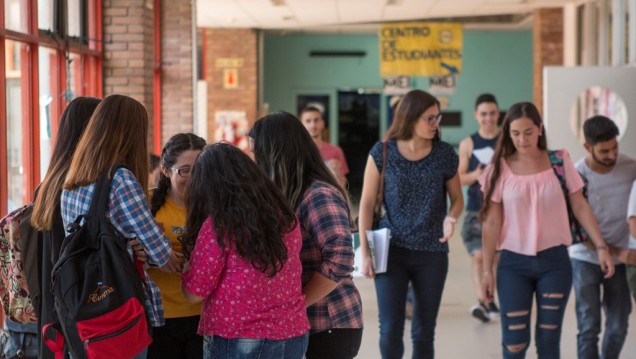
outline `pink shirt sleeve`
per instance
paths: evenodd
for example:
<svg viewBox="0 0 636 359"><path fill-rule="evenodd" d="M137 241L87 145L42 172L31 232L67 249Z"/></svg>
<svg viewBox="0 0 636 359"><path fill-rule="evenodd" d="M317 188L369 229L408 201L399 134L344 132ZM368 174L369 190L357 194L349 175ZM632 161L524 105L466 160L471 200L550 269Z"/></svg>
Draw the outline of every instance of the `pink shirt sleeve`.
<svg viewBox="0 0 636 359"><path fill-rule="evenodd" d="M563 165L565 172L566 184L570 194L574 193L582 189L584 185L584 183L580 175L576 169L573 163L567 150L563 149L562 151Z"/></svg>
<svg viewBox="0 0 636 359"><path fill-rule="evenodd" d="M181 277L183 288L191 293L204 298L208 297L218 285L226 260L226 255L217 244L217 236L210 217L202 225L197 237L196 243L190 257L188 270L183 273Z"/></svg>

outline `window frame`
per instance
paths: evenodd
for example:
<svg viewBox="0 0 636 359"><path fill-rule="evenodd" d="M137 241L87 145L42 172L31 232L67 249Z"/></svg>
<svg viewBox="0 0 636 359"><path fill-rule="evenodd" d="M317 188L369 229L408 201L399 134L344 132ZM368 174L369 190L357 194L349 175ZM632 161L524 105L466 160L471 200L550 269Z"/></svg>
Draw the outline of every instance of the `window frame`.
<svg viewBox="0 0 636 359"><path fill-rule="evenodd" d="M51 88L51 93L61 94L66 88L67 78L66 57L72 54L78 56L72 66L76 66L76 96L86 96L103 97L103 89L102 66L103 62L102 29L102 0L80 0L80 37L66 37L66 30L68 22L66 4L68 0L53 0L54 19L53 30L39 30L38 25L38 0L27 0L28 24L26 33L5 29L5 0L0 0L0 86L6 87L6 40L16 41L25 45L27 50L22 53L21 80L23 102L22 109L22 165L24 169L23 181L26 190L23 199L23 204L33 200L33 193L40 181L40 160L39 63L39 50L41 46L56 52L56 61L52 64L59 75L59 80L55 86ZM7 129L8 125L6 96L0 96L0 173L7 173L8 149ZM67 103L62 95L54 96L51 106L51 147L56 142L60 116ZM4 174L0 179L0 216L5 216L8 208L8 178Z"/></svg>

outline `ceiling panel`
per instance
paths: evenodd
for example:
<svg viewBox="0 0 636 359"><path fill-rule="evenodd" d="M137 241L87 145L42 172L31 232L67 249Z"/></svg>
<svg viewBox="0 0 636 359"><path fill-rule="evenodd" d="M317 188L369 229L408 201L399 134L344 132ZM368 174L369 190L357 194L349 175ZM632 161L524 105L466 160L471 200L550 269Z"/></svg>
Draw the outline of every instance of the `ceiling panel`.
<svg viewBox="0 0 636 359"><path fill-rule="evenodd" d="M235 0L239 7L255 21L255 23L261 25L258 27L267 27L267 24L274 23L279 23L284 26L298 26L298 23L296 19L288 6L273 6L271 0Z"/></svg>
<svg viewBox="0 0 636 359"><path fill-rule="evenodd" d="M246 13L243 10L235 0L197 0L197 21L199 26L218 27L258 27L257 23Z"/></svg>
<svg viewBox="0 0 636 359"><path fill-rule="evenodd" d="M580 3L588 0L197 0L197 25L201 27L222 27L280 29L290 29L314 31L322 27L326 29L342 29L346 31L348 25L356 25L352 29L365 28L372 24L391 21L414 21L449 17L458 18L474 16L528 14L538 7L549 7L562 6L567 3ZM502 26L501 21L492 25ZM274 6L278 2L282 2L282 6Z"/></svg>
<svg viewBox="0 0 636 359"><path fill-rule="evenodd" d="M298 21L299 23L306 24L310 26L320 24L335 24L339 23L336 0L322 0L318 1L296 0L287 0L288 6Z"/></svg>
<svg viewBox="0 0 636 359"><path fill-rule="evenodd" d="M385 21L403 21L411 19L424 19L429 17L430 10L439 0L402 0L402 2L398 5L385 6L382 19Z"/></svg>
<svg viewBox="0 0 636 359"><path fill-rule="evenodd" d="M385 5L386 0L337 0L337 8L340 20L343 23L370 22L380 21L382 14L382 10Z"/></svg>

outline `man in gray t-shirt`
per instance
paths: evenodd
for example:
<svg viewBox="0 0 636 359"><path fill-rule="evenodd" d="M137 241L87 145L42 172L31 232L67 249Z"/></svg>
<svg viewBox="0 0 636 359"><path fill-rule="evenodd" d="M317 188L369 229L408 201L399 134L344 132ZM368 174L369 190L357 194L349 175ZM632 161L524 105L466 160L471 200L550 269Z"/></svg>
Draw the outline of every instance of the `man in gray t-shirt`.
<svg viewBox="0 0 636 359"><path fill-rule="evenodd" d="M626 277L626 266L615 258L615 274L610 278L604 278L595 251L582 244L576 244L569 248L573 271L573 283L576 299L576 312L579 333L577 337L578 358L619 358L626 337L631 306L631 299ZM608 245L618 248L629 248L629 228L625 219L631 187L636 177L636 160L618 153L618 129L612 120L603 116L596 116L587 120L584 124L585 145L588 155L576 164L577 170L588 179L588 200L597 219L603 236ZM601 331L601 307L603 307L606 318L606 324L600 357L598 346L598 337Z"/></svg>

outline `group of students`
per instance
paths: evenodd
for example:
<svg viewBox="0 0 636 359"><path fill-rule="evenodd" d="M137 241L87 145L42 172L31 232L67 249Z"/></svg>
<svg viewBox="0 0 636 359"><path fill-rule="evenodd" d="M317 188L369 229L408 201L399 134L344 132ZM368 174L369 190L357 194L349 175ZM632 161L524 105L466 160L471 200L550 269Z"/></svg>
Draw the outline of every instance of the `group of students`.
<svg viewBox="0 0 636 359"><path fill-rule="evenodd" d="M362 310L360 296L352 280L353 255L348 195L328 168L301 122L293 115L283 112L271 114L256 121L250 133L250 145L254 159L233 146L223 143L206 145L205 140L193 134L176 134L166 143L161 154L156 188L149 189L148 120L146 111L141 103L127 96L112 95L102 99L78 98L69 103L61 119L59 137L50 166L36 196L33 225L45 234L42 262L54 262L68 225L89 208L96 180L108 170L115 168L108 203L107 217L121 239L146 263L146 313L152 326L153 342L136 358L228 358L233 357L286 358L354 358L362 339ZM42 281L43 305L37 314L42 323L54 316L52 295ZM47 347L41 344L39 358L53 357ZM83 357L82 353L69 353L74 357Z"/></svg>
<svg viewBox="0 0 636 359"><path fill-rule="evenodd" d="M586 156L574 165L566 150L549 151L544 124L536 107L530 102L515 103L508 109L500 130L498 126L499 110L495 97L489 94L479 95L475 108L479 131L461 142L458 156L451 146L440 140L440 103L425 91L413 90L401 99L395 111L394 121L383 143L379 142L371 149L365 172L360 209L360 232L364 275L375 280L380 322L380 348L383 359L403 357L404 307L410 282L415 296L412 323L413 358L434 358L434 335L437 316L448 270L448 243L464 204L459 186L468 184L468 205L462 233L466 247L472 258L473 283L479 303L471 308L472 315L484 322L501 317L502 339L502 357L507 358L524 358L530 342L532 304L536 297L537 317L535 340L539 358L559 358L562 321L571 288L574 283L578 329L577 346L579 358L618 358L626 337L631 305L628 286L634 294L634 251L629 249L628 238L636 235L636 161L618 153L618 129L611 119L599 115L589 119L584 124ZM377 189L384 169L384 214L379 226L389 228L392 235L386 273L375 274L365 231L371 229ZM589 234L590 241L573 245L568 210ZM598 337L601 332L601 307L607 318L603 342L599 352ZM583 196L584 182L581 172L587 179L588 200ZM499 294L500 310L494 302L495 287ZM559 177L566 179L562 187Z"/></svg>
<svg viewBox="0 0 636 359"><path fill-rule="evenodd" d="M148 294L145 309L152 325L153 342L137 358L223 358L227 357L292 358L355 358L360 347L363 327L361 299L351 277L354 259L348 194L321 154L313 136L295 116L281 111L256 120L249 134L250 156L225 142L209 145L195 134L177 133L165 144L159 162L159 176L155 188L149 189L148 120L144 106L128 96L112 95L103 99L79 98L70 102L61 119L59 135L48 170L36 196L32 224L45 234L41 251L42 273L49 273L69 224L89 209L95 183L102 173L115 168L108 204L108 218L121 240L145 260L148 275L144 285ZM575 166L565 150L555 152L562 159L568 194L567 201L553 169L545 131L539 112L531 102L511 105L499 131L497 126L498 108L492 95L481 97L476 106L481 131L460 145L459 154L440 138L440 101L422 90L412 90L401 99L386 138L372 147L366 166L360 206L359 229L363 259L361 272L375 281L380 323L380 349L383 359L403 357L404 308L410 283L415 297L412 328L413 358L433 358L436 323L448 270L448 244L464 206L461 184L470 185L467 218L464 225L465 242L474 259L474 279L482 320L499 309L494 305L495 282L500 296L503 357L523 358L530 342L530 308L536 295L538 312L535 342L540 358L558 358L562 320L574 275L581 358L595 351L600 327L601 302L609 318L603 346L603 358L617 357L625 339L631 304L627 282L628 268L615 258L629 260L626 189L636 180L636 161L618 155L617 130L609 118L588 119L584 129L589 155ZM375 274L366 233L372 226L374 206L383 177L384 213L379 224L392 230L387 272ZM594 249L572 245L566 202L589 234ZM55 315L48 281L43 280L39 321L47 322ZM636 234L636 193L633 189L629 209L632 235ZM495 145L490 163L484 163L474 152ZM583 197L580 171L588 177L589 202ZM45 346L40 347L40 358L53 357ZM599 298L598 287L603 286L604 298Z"/></svg>

